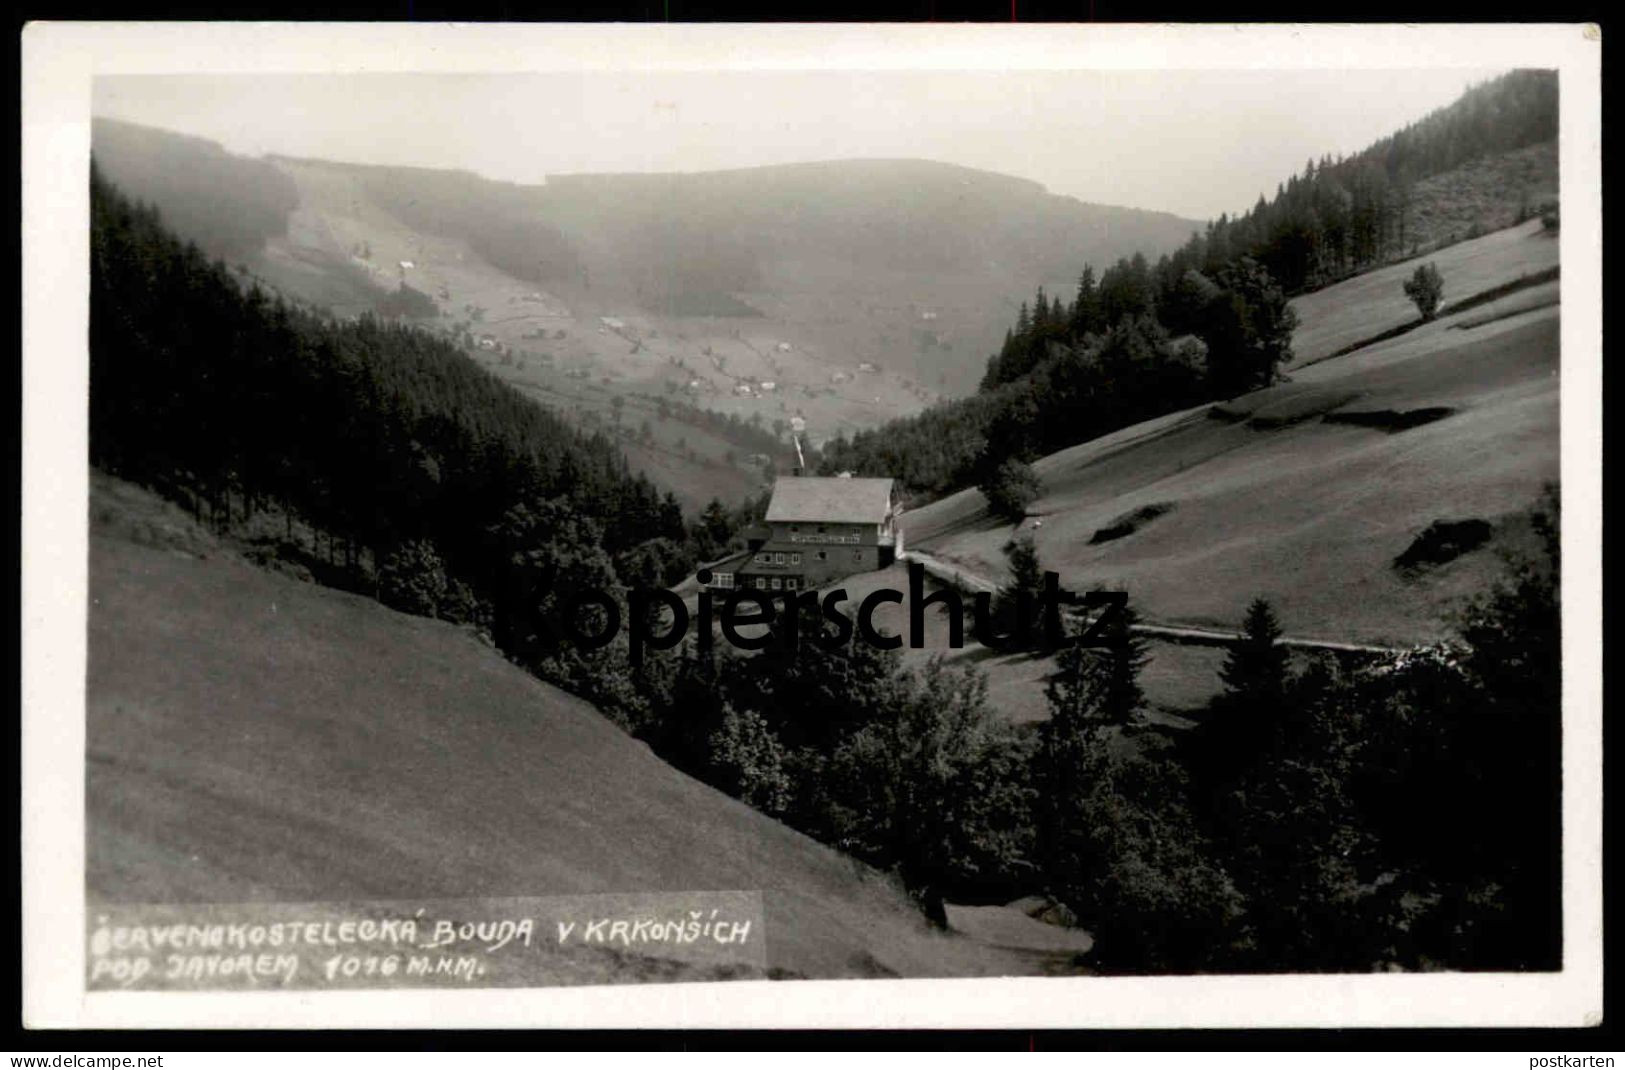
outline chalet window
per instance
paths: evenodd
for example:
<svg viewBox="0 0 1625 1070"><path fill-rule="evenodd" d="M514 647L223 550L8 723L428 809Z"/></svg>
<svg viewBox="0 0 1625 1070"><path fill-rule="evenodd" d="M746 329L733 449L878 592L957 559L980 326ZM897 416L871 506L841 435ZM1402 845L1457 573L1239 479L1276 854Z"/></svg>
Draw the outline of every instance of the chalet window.
<svg viewBox="0 0 1625 1070"><path fill-rule="evenodd" d="M801 553L791 553L789 556L789 563L793 565L800 564L801 562Z"/></svg>
<svg viewBox="0 0 1625 1070"><path fill-rule="evenodd" d="M860 563L863 559L863 553L862 549L853 550L853 560Z"/></svg>
<svg viewBox="0 0 1625 1070"><path fill-rule="evenodd" d="M718 588L727 589L733 588L734 584L734 575L731 573L718 573L714 575L714 586Z"/></svg>
<svg viewBox="0 0 1625 1070"><path fill-rule="evenodd" d="M827 552L823 550L816 551L816 558L821 561L826 560L828 556Z"/></svg>
<svg viewBox="0 0 1625 1070"><path fill-rule="evenodd" d="M784 564L787 556L781 552L777 552L773 554L773 559L775 564Z"/></svg>
<svg viewBox="0 0 1625 1070"><path fill-rule="evenodd" d="M785 579L785 589L793 591L797 589L798 585L797 579L793 577L789 577Z"/></svg>
<svg viewBox="0 0 1625 1070"><path fill-rule="evenodd" d="M771 584L772 589L777 590L781 589L781 579L778 577L772 577Z"/></svg>
<svg viewBox="0 0 1625 1070"><path fill-rule="evenodd" d="M763 552L755 554L755 561L759 563L771 563L771 554Z"/></svg>

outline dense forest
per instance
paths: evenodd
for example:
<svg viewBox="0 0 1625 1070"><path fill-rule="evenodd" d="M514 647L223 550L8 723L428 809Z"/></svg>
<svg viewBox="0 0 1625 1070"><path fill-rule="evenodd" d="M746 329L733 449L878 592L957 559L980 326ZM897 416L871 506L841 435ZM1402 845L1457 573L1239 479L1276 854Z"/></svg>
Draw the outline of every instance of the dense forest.
<svg viewBox="0 0 1625 1070"><path fill-rule="evenodd" d="M371 200L408 225L424 233L465 240L476 255L515 278L542 285L581 280L584 266L576 249L564 234L537 216L531 192L524 187L481 179L465 172L448 172L417 168L358 168L363 190Z"/></svg>
<svg viewBox="0 0 1625 1070"><path fill-rule="evenodd" d="M1005 722L975 667L905 669L898 653L860 644L743 655L726 649L651 659L635 683L645 702L634 730L672 763L811 835L898 876L928 915L943 921L945 902L1002 902L1038 892L1097 938L1089 965L1105 972L1362 971L1377 969L1555 969L1560 967L1560 678L1556 489L1528 514L1540 546L1510 561L1502 580L1462 606L1450 640L1381 658L1322 655L1296 665L1287 657L1271 607L1261 600L1239 613L1246 641L1230 651L1199 729L1171 733L1148 724L1139 678L1147 655L1125 629L1109 647L1064 647L1047 685L1051 717L1034 730ZM1013 571L1036 582L1039 560L1012 544Z"/></svg>
<svg viewBox="0 0 1625 1070"><path fill-rule="evenodd" d="M1517 70L1468 90L1460 99L1348 158L1309 160L1303 172L1278 185L1274 197L1233 218L1223 215L1155 268L1160 291L1169 292L1191 269L1209 273L1246 255L1262 263L1290 294L1317 288L1357 272L1420 251L1409 227L1412 188L1419 182L1484 157L1556 139L1558 123L1558 82L1555 70Z"/></svg>
<svg viewBox="0 0 1625 1070"><path fill-rule="evenodd" d="M1227 398L1272 384L1291 357L1291 337L1296 321L1282 290L1260 263L1245 257L1208 277L1192 272L1175 294L1159 294L1145 258L1138 256L1109 268L1098 281L1087 267L1070 305L1039 291L1030 310L1024 304L1001 352L992 358L978 395L933 406L921 414L825 443L820 471L893 476L910 492L935 497L969 485L980 485L998 510L1017 513L1031 494L1011 494L1026 465L1040 456L1205 400ZM1189 333L1175 335L1170 320Z"/></svg>
<svg viewBox="0 0 1625 1070"><path fill-rule="evenodd" d="M147 190L154 207L162 211L172 229L195 238L209 255L233 261L259 251L267 238L286 234L289 214L299 205L298 190L292 180L269 162L230 154L214 142L178 134L166 134L161 141L153 139L146 128L113 120L95 119L93 133L95 151L105 170L120 174L125 185Z"/></svg>
<svg viewBox="0 0 1625 1070"><path fill-rule="evenodd" d="M94 463L112 473L156 487L222 528L270 514L279 517L289 553L301 545L327 581L489 628L502 642L533 629L539 607L510 602L509 592L569 581L560 564L536 565L530 527L552 524L565 554L598 554L597 566L670 582L727 546L742 520L716 502L695 525L687 525L674 498L628 472L624 458L605 437L583 435L470 361L456 346L429 333L372 319L340 324L242 287L226 270L167 233L154 210L132 204L92 174L91 452Z"/></svg>
<svg viewBox="0 0 1625 1070"><path fill-rule="evenodd" d="M1268 385L1291 355L1293 320L1286 297L1419 252L1408 224L1412 186L1482 157L1552 140L1557 130L1557 79L1554 71L1515 71L1469 90L1461 99L1349 158L1311 160L1303 172L1280 184L1275 197L1236 217L1220 216L1178 250L1151 263L1141 254L1122 258L1099 273L1086 265L1071 301L1040 291L1023 305L999 352L991 356L978 393L831 443L824 450L823 471L894 476L916 495L937 496L969 485L1008 489L1014 466L1160 414ZM1006 497L1011 508L1019 508L1021 493Z"/></svg>

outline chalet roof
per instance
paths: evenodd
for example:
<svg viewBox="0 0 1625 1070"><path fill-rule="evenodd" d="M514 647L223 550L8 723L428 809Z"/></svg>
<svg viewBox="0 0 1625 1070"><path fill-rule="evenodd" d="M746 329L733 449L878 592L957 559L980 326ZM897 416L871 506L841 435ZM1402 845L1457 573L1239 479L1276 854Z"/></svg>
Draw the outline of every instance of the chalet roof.
<svg viewBox="0 0 1625 1070"><path fill-rule="evenodd" d="M893 480L888 478L816 477L784 477L777 480L765 519L770 522L880 523L890 511Z"/></svg>

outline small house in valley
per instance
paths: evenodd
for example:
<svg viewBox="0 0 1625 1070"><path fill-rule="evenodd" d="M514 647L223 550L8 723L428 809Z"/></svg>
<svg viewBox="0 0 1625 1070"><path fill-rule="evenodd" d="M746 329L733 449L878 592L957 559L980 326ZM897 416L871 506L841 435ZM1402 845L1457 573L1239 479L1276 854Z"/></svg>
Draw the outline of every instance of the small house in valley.
<svg viewBox="0 0 1625 1070"><path fill-rule="evenodd" d="M893 479L879 478L785 476L777 480L762 527L752 535L749 550L713 567L712 588L743 587L770 592L814 589L851 574L888 567L902 550L902 534L896 519L901 511Z"/></svg>

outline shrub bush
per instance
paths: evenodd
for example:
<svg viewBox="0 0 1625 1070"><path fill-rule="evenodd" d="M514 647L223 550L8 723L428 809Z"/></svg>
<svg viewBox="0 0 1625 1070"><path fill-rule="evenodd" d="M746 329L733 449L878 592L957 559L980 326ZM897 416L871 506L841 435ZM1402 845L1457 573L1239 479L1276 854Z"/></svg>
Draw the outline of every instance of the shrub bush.
<svg viewBox="0 0 1625 1070"><path fill-rule="evenodd" d="M721 725L710 737L710 762L713 784L756 809L776 817L785 813L791 802L791 778L786 766L785 748L760 714L752 710L737 710L730 707L724 711Z"/></svg>
<svg viewBox="0 0 1625 1070"><path fill-rule="evenodd" d="M385 604L404 612L425 616L437 616L449 590L449 583L442 559L432 543L424 540L414 540L401 545L387 556L378 572L379 597Z"/></svg>
<svg viewBox="0 0 1625 1070"><path fill-rule="evenodd" d="M1026 507L1042 493L1042 483L1029 464L1014 458L1008 458L995 467L979 484L979 488L987 499L990 509L997 515L1016 520L1024 515Z"/></svg>
<svg viewBox="0 0 1625 1070"><path fill-rule="evenodd" d="M1411 277L1403 285L1404 294L1416 305L1424 321L1431 321L1435 316L1443 297L1443 283L1442 276L1436 267L1431 262L1418 267Z"/></svg>

